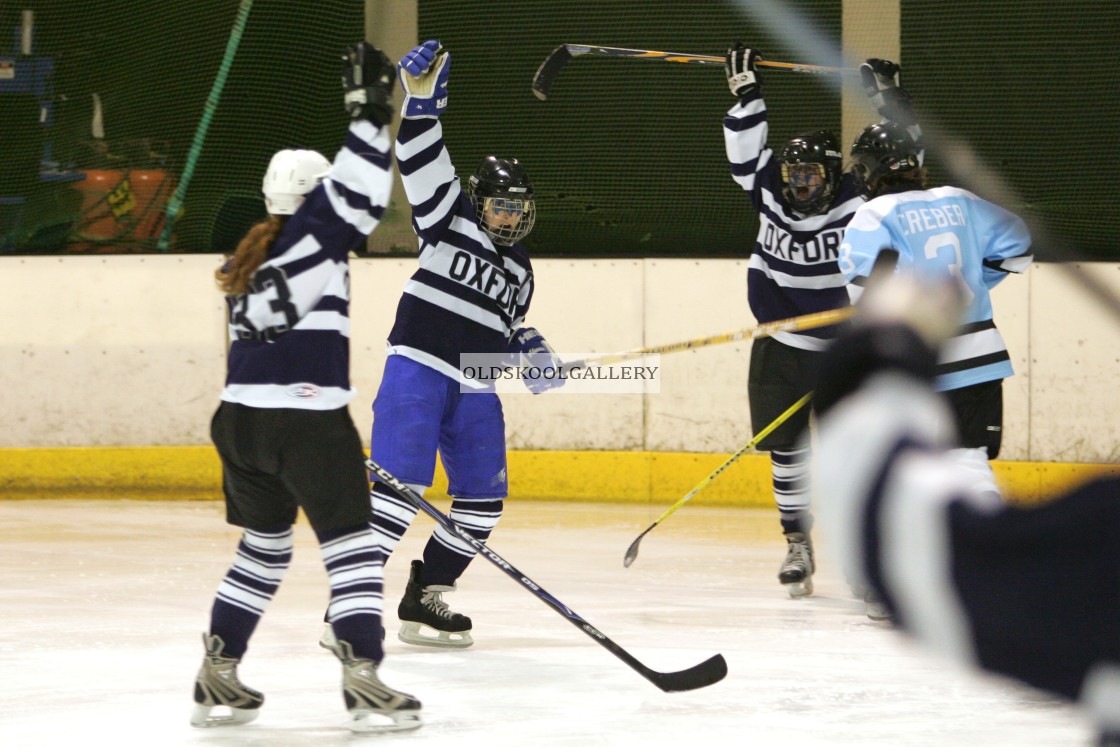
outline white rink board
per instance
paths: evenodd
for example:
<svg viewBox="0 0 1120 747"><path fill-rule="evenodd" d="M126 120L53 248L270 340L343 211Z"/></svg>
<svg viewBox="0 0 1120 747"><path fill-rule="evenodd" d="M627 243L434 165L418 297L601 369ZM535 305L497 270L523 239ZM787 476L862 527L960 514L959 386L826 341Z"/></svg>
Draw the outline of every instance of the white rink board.
<svg viewBox="0 0 1120 747"><path fill-rule="evenodd" d="M0 368L6 375L0 393L0 447L195 445L208 443L208 426L224 376L224 304L211 279L218 260L212 255L96 257L0 257ZM997 322L1007 341L1017 375L1005 383L1005 441L1001 458L1009 460L1103 462L1115 460L1120 404L1113 394L1120 326L1056 265L1037 265L1024 277L1011 276L993 293ZM608 353L725 333L752 324L745 296L745 260L686 259L572 260L536 260L537 288L528 323L539 328L559 351ZM750 344L740 343L663 356L660 395L507 396L504 400L510 448L731 452L749 439L745 382ZM402 287L415 267L415 260L378 258L352 261L352 380L359 393L350 407L360 432L368 440L372 401L384 362L384 347ZM1120 292L1120 264L1085 266L1115 292Z"/></svg>

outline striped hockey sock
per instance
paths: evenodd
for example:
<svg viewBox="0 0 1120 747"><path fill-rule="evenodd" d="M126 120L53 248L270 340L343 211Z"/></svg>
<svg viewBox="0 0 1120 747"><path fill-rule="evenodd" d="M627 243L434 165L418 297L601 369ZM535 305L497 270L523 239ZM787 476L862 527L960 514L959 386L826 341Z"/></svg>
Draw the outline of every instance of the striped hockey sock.
<svg viewBox="0 0 1120 747"><path fill-rule="evenodd" d="M366 524L318 534L323 561L328 574L331 592L327 615L336 639L349 643L355 658L372 660L375 664L382 660L383 562L372 532Z"/></svg>
<svg viewBox="0 0 1120 747"><path fill-rule="evenodd" d="M771 452L773 493L779 510L783 533L802 532L807 534L811 528L810 501L808 474L810 453L808 448L793 450L775 450Z"/></svg>
<svg viewBox="0 0 1120 747"><path fill-rule="evenodd" d="M244 530L232 565L218 588L211 614L210 634L220 636L225 645L223 655L235 659L242 659L247 649L248 643L260 618L275 594L291 562L293 542L292 530L290 526L265 531Z"/></svg>
<svg viewBox="0 0 1120 747"><path fill-rule="evenodd" d="M424 585L453 585L462 574L476 554L474 548L440 526L435 531L425 546L423 580ZM454 497L449 515L453 521L464 528L475 538L485 542L498 522L503 510L503 498L471 499Z"/></svg>
<svg viewBox="0 0 1120 747"><path fill-rule="evenodd" d="M387 561L417 514L418 508L405 499L398 496L378 481L373 486L370 496L372 513L370 527L373 531L376 544L382 555L382 560ZM406 483L418 495L423 496L426 486Z"/></svg>

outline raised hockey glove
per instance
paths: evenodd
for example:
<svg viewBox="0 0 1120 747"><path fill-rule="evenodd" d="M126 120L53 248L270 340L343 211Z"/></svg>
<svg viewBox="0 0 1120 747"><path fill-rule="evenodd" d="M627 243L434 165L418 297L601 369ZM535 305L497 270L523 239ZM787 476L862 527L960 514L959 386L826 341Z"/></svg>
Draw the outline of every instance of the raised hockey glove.
<svg viewBox="0 0 1120 747"><path fill-rule="evenodd" d="M859 70L864 90L872 105L883 118L908 127L915 125L917 121L909 94L900 86L899 77L900 68L896 63L886 60L871 58L860 66Z"/></svg>
<svg viewBox="0 0 1120 747"><path fill-rule="evenodd" d="M745 47L741 42L735 42L727 51L725 58L725 70L729 88L732 94L740 98L752 90L760 90L761 86L756 74L756 62L764 58L759 51Z"/></svg>
<svg viewBox="0 0 1120 747"><path fill-rule="evenodd" d="M344 105L352 119L365 119L378 126L386 125L392 120L393 106L391 98L394 82L393 65L387 56L379 49L363 41L346 47L342 57L342 82L344 90Z"/></svg>
<svg viewBox="0 0 1120 747"><path fill-rule="evenodd" d="M429 40L411 50L399 62L398 71L405 97L402 108L402 116L407 119L430 118L438 118L448 103L447 86L449 74L450 55L442 49L438 41Z"/></svg>
<svg viewBox="0 0 1120 747"><path fill-rule="evenodd" d="M563 386L566 381L562 376L560 359L546 340L534 327L523 327L514 331L508 346L508 352L513 354L514 364L521 368L521 377L524 384L534 395Z"/></svg>

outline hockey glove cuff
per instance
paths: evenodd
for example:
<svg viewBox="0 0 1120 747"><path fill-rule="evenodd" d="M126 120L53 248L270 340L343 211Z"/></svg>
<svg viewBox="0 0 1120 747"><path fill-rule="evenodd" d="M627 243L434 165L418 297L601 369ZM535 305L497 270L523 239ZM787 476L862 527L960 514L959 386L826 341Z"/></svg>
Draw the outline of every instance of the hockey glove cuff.
<svg viewBox="0 0 1120 747"><path fill-rule="evenodd" d="M761 53L756 50L744 47L741 42L735 42L728 50L725 56L725 69L729 89L733 95L740 98L752 90L761 88L756 72L756 61L763 59Z"/></svg>
<svg viewBox="0 0 1120 747"><path fill-rule="evenodd" d="M561 375L562 362L551 346L535 328L525 327L516 330L510 340L508 350L523 368L522 380L525 385L534 395L563 386L566 380Z"/></svg>
<svg viewBox="0 0 1120 747"><path fill-rule="evenodd" d="M444 51L437 41L429 40L418 46L404 56L398 64L398 73L405 96L402 108L402 116L408 119L437 118L447 106L448 100L447 87L449 75L450 54Z"/></svg>

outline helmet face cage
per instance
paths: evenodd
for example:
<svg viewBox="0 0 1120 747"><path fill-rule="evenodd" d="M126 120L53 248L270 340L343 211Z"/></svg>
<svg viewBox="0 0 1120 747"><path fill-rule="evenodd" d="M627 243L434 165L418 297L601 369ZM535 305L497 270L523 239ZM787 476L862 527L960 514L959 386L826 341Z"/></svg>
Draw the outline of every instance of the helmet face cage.
<svg viewBox="0 0 1120 747"><path fill-rule="evenodd" d="M477 212L479 227L497 244L508 246L523 240L534 228L536 217L534 191L526 171L516 159L505 159L488 156L469 179L468 194Z"/></svg>
<svg viewBox="0 0 1120 747"><path fill-rule="evenodd" d="M521 241L531 232L536 220L535 200L497 197L484 197L479 208L479 225L491 238L496 243L508 246Z"/></svg>
<svg viewBox="0 0 1120 747"><path fill-rule="evenodd" d="M901 126L891 122L885 122L868 126L859 136L853 145L851 152L853 160L851 170L863 195L870 198L878 194L883 176L902 173L920 166L920 147Z"/></svg>
<svg viewBox="0 0 1120 747"><path fill-rule="evenodd" d="M830 205L838 187L842 171L842 158L835 136L825 130L796 136L784 145L777 157L780 166L783 197L789 206L800 213L813 214L822 212Z"/></svg>

